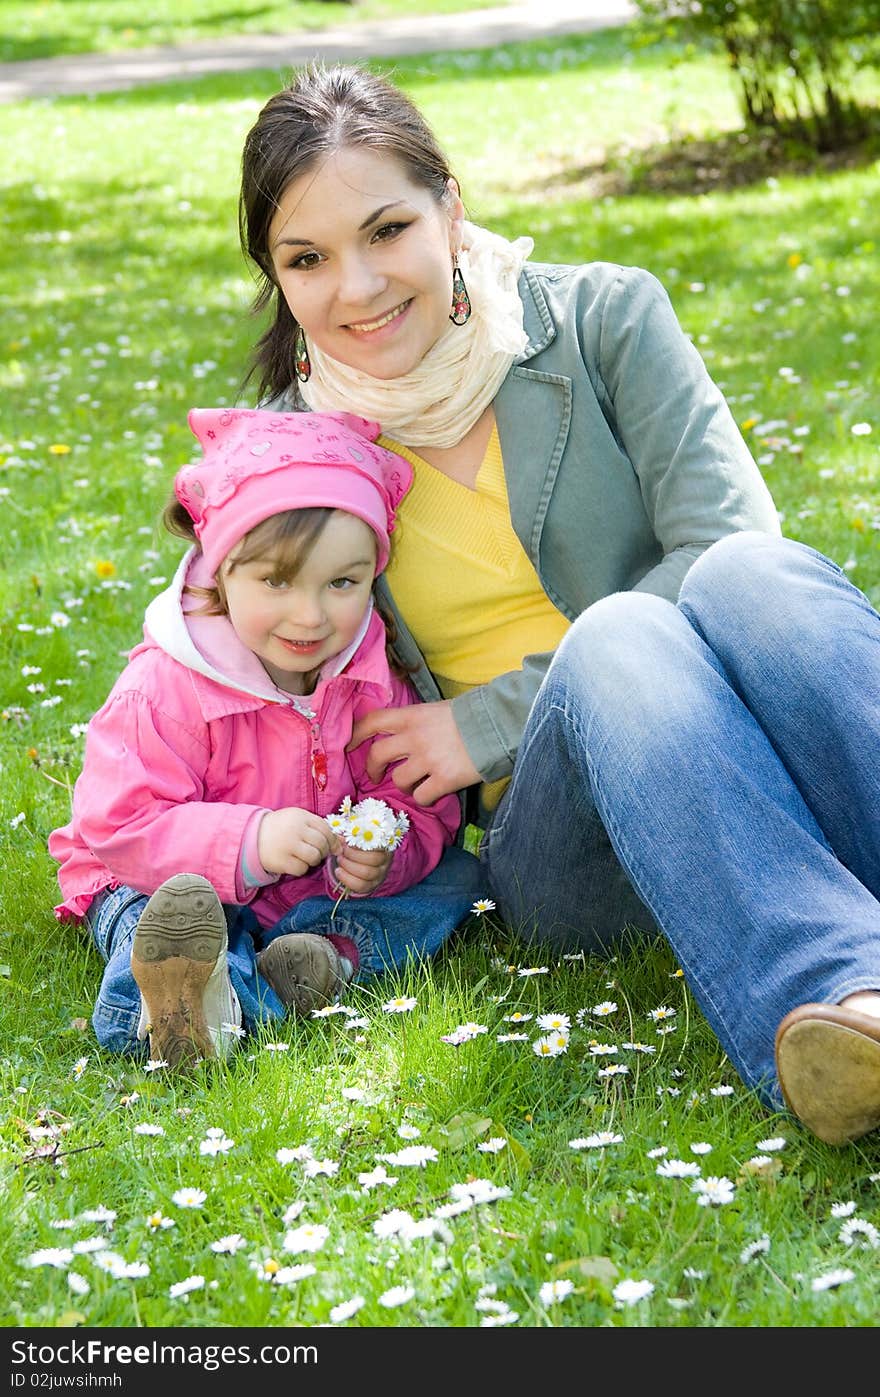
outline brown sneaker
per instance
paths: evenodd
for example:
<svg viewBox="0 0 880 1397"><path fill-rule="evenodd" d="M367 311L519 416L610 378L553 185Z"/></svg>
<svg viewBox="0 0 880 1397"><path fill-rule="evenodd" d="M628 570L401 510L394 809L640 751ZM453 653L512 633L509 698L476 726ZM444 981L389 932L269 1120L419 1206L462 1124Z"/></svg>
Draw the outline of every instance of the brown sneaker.
<svg viewBox="0 0 880 1397"><path fill-rule="evenodd" d="M242 1013L228 974L226 916L212 884L199 875L186 873L169 878L147 901L132 942L131 969L143 997L138 1037L149 1035L150 1058L184 1070L201 1059L227 1056L238 1039Z"/></svg>
<svg viewBox="0 0 880 1397"><path fill-rule="evenodd" d="M792 1010L778 1026L775 1049L778 1077L786 1104L807 1128L823 1142L834 1145L844 1145L880 1128L880 1020L838 1004L807 1003Z"/></svg>
<svg viewBox="0 0 880 1397"><path fill-rule="evenodd" d="M326 937L310 933L290 933L279 937L255 957L258 971L288 1008L299 1014L306 1014L331 1002L337 995L345 982L340 957L336 949Z"/></svg>

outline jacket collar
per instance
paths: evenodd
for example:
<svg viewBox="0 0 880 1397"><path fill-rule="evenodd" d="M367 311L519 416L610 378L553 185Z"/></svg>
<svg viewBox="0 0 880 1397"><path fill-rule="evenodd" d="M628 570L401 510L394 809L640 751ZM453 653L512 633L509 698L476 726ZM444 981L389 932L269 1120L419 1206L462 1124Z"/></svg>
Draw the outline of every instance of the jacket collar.
<svg viewBox="0 0 880 1397"><path fill-rule="evenodd" d="M549 308L540 278L532 266L526 263L523 267L518 284L518 290L523 303L524 319L524 328L529 340L525 348L514 362L520 365L546 348L556 336L556 326Z"/></svg>

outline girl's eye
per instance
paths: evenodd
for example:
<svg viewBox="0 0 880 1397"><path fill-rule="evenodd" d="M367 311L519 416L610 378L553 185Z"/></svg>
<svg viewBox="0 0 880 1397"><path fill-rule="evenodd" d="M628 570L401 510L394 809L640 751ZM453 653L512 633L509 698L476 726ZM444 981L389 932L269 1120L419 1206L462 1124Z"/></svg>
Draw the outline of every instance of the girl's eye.
<svg viewBox="0 0 880 1397"><path fill-rule="evenodd" d="M353 579L345 577L332 579L329 584L330 588L336 590L345 590L352 586L356 585Z"/></svg>
<svg viewBox="0 0 880 1397"><path fill-rule="evenodd" d="M289 584L286 580L273 576L267 576L262 579L267 588L271 590L283 590L287 588Z"/></svg>

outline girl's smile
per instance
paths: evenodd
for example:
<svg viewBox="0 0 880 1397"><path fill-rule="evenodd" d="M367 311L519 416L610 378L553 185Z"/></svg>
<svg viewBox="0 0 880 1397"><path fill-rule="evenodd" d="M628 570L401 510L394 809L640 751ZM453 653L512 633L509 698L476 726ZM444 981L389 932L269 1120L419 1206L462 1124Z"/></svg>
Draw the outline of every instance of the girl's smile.
<svg viewBox="0 0 880 1397"><path fill-rule="evenodd" d="M277 556L256 557L237 565L234 550L220 568L228 616L241 642L257 656L274 683L284 691L301 694L312 692L320 667L354 642L369 605L377 555L377 537L363 519L335 509L293 576L286 575Z"/></svg>

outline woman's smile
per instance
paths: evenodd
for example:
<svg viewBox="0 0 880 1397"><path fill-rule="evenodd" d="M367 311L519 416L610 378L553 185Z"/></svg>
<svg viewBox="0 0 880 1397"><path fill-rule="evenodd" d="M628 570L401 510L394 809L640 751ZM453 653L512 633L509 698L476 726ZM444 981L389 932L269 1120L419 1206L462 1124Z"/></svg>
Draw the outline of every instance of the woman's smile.
<svg viewBox="0 0 880 1397"><path fill-rule="evenodd" d="M373 320L348 323L345 328L359 336L375 335L378 331L389 325L398 321L406 314L412 304L413 298L409 298L399 304L392 310Z"/></svg>

